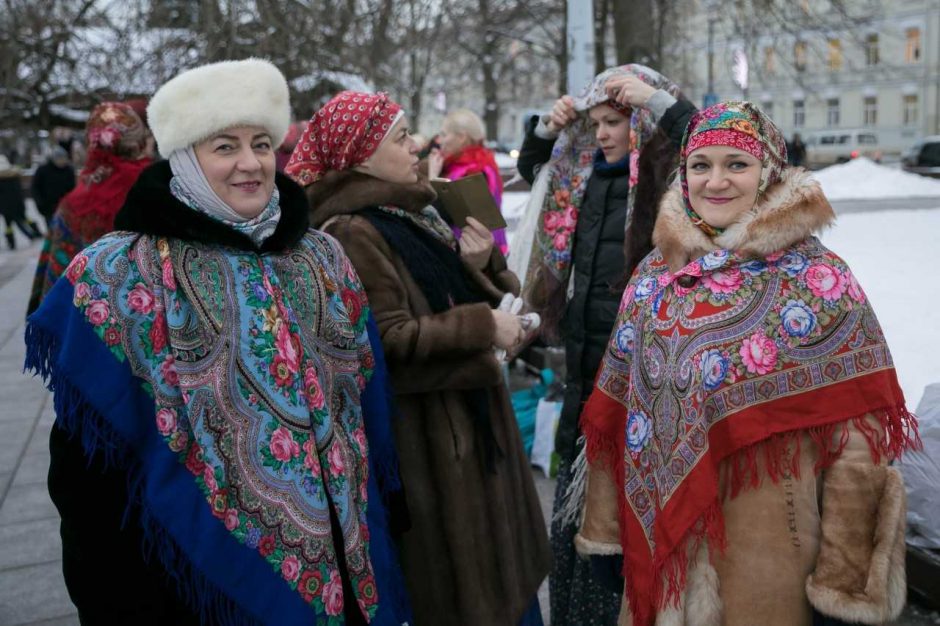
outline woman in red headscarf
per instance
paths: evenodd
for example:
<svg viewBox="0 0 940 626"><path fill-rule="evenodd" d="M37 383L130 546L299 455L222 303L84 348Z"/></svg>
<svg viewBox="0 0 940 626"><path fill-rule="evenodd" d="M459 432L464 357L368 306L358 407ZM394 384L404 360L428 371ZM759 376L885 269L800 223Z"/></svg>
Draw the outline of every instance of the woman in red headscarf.
<svg viewBox="0 0 940 626"><path fill-rule="evenodd" d="M28 307L27 315L36 310L45 296L76 254L81 250L114 229L114 220L130 189L143 169L151 163L150 159L143 156L147 140L147 130L141 119L129 104L115 102L105 102L96 106L92 112L86 128L87 159L79 177L79 184L62 199L50 223L49 233L41 252Z"/></svg>
<svg viewBox="0 0 940 626"><path fill-rule="evenodd" d="M464 229L459 241L430 204L435 196L426 179L419 177L417 151L401 108L382 94L343 92L314 115L285 171L306 188L314 225L339 239L362 279L382 337L400 416L394 428L411 526L401 537L402 563L418 624L511 626L541 623L535 594L549 569L550 553L539 502L494 348L512 349L525 336L518 317L494 308L506 292L517 292L520 284L481 223Z"/></svg>

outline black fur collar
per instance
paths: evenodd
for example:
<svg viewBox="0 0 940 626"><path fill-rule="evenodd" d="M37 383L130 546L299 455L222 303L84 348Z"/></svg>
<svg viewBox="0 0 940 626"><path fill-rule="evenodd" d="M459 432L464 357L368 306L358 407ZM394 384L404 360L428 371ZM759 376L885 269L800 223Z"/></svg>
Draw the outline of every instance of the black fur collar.
<svg viewBox="0 0 940 626"><path fill-rule="evenodd" d="M309 228L309 213L307 201L303 191L296 183L280 173L276 174L276 184L280 194L281 217L273 234L258 248L249 237L228 227L204 214L191 209L172 195L169 186L172 174L169 162L164 160L151 165L143 171L129 192L125 202L115 220L115 229L136 232L143 234L232 247L241 250L263 252L277 252L293 247L298 243Z"/></svg>

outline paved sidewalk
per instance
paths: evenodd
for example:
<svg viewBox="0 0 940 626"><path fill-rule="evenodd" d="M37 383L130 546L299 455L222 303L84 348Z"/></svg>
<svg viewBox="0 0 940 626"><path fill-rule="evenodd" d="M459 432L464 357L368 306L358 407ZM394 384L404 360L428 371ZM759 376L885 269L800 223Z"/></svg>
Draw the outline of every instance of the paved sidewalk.
<svg viewBox="0 0 940 626"><path fill-rule="evenodd" d="M46 481L49 461L48 437L54 418L51 397L39 380L22 374L24 355L23 331L25 310L40 246L39 241L31 245L17 233L19 248L14 252L0 250L0 443L0 587L0 625L69 626L78 624L76 609L69 600L62 577L58 514L48 495Z"/></svg>

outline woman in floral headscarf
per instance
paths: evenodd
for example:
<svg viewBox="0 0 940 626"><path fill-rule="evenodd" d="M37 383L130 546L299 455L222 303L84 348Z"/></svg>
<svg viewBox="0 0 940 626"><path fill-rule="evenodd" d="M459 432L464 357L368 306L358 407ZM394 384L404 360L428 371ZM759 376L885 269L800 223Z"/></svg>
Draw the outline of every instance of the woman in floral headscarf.
<svg viewBox="0 0 940 626"><path fill-rule="evenodd" d="M151 163L150 159L143 156L148 134L143 122L130 105L118 102L104 102L93 109L86 127L87 159L79 177L78 185L62 199L51 221L48 235L40 255L29 303L27 315L36 310L41 302L76 254L105 234L114 230L114 220L130 189L143 169Z"/></svg>
<svg viewBox="0 0 940 626"><path fill-rule="evenodd" d="M896 618L904 604L904 489L900 473L886 464L919 441L914 417L907 411L885 340L870 304L847 264L812 235L836 217L818 184L803 169L787 167L785 142L776 126L751 102L728 102L710 107L692 118L681 150L680 185L663 198L653 237L656 249L639 265L626 290L596 386L582 416L590 464L585 514L577 545L583 554L623 553L626 585L620 623L625 626L672 624L688 626L810 626L814 613L854 623L877 624Z"/></svg>
<svg viewBox="0 0 940 626"><path fill-rule="evenodd" d="M518 292L518 282L489 236L489 246L473 246L467 227L459 240L432 206L434 191L418 171L417 147L409 135L407 118L401 107L382 93L341 92L314 114L285 171L306 187L314 224L338 239L361 276L381 333L400 418L395 423L395 435L411 526L400 538L402 564L418 626L537 626L542 623L536 593L549 568L550 552L537 494L494 347L510 349L524 337L521 323L513 314L495 308L507 292Z"/></svg>
<svg viewBox="0 0 940 626"><path fill-rule="evenodd" d="M573 544L583 486L578 429L577 418L593 386L593 380L615 319L621 286L638 261L652 248L650 241L657 203L675 169L678 146L693 105L677 97L678 87L654 71L641 65L624 65L601 72L578 97L564 96L526 137L519 160L519 172L532 182L535 170L540 168L536 191L546 187L530 252L516 247L515 261L528 256L528 269L519 268L520 275L528 274L524 291L552 330L560 331L566 350L566 392L554 448L561 455L552 526L554 561L551 582L552 620L553 624L610 625L617 619L621 583L617 574L605 575L605 570L618 571L616 564L592 568L575 554Z"/></svg>

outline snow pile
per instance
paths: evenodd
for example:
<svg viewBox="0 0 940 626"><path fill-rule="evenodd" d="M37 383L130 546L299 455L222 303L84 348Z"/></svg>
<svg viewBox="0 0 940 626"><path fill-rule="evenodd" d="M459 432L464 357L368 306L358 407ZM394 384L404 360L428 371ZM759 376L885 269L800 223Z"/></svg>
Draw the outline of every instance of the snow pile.
<svg viewBox="0 0 940 626"><path fill-rule="evenodd" d="M517 159L513 157L506 153L500 152L495 152L494 154L495 158L498 168L503 169L514 169L517 163Z"/></svg>
<svg viewBox="0 0 940 626"><path fill-rule="evenodd" d="M862 157L843 164L830 166L815 173L814 177L819 181L826 195L829 200L891 198L934 196L940 197L940 181L877 164L866 158Z"/></svg>
<svg viewBox="0 0 940 626"><path fill-rule="evenodd" d="M824 244L848 263L868 297L881 324L894 360L909 410L915 408L928 384L940 381L940 298L940 290L931 271L940 265L940 247L936 246L936 235L940 230L940 208L927 210L898 210L840 215L833 229L824 233L821 238Z"/></svg>

